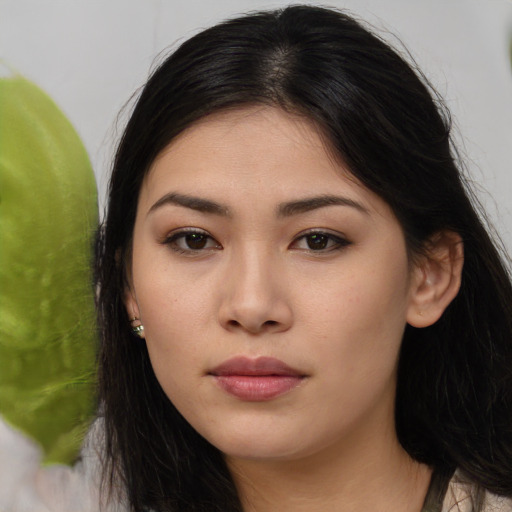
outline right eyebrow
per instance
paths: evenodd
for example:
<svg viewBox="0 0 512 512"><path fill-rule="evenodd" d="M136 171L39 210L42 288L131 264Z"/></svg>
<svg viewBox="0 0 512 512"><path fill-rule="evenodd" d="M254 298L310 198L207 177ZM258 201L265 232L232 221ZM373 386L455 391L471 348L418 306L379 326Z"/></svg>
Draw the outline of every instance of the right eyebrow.
<svg viewBox="0 0 512 512"><path fill-rule="evenodd" d="M169 204L189 208L196 211L227 217L231 215L228 207L207 199L186 195L171 192L163 196L154 203L148 211L148 215L153 212L162 207Z"/></svg>

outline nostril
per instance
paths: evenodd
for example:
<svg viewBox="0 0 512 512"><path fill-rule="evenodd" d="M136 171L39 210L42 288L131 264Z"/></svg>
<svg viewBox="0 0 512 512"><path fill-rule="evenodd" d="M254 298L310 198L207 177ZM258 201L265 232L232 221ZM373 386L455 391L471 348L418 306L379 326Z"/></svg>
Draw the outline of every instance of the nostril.
<svg viewBox="0 0 512 512"><path fill-rule="evenodd" d="M244 322L240 322L234 319L232 319L227 322L227 327L235 329L244 328L252 332L259 332L266 329L271 329L279 325L279 321L269 320L259 324L253 325L249 322L245 323Z"/></svg>

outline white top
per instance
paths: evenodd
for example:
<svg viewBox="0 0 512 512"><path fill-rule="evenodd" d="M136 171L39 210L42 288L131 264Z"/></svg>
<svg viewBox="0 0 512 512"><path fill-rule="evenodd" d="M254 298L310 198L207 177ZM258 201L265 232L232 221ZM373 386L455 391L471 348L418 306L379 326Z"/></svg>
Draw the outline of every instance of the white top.
<svg viewBox="0 0 512 512"><path fill-rule="evenodd" d="M473 502L471 485L459 482L456 473L449 484L442 508L442 512L473 512ZM482 512L512 512L512 499L497 496L486 492Z"/></svg>

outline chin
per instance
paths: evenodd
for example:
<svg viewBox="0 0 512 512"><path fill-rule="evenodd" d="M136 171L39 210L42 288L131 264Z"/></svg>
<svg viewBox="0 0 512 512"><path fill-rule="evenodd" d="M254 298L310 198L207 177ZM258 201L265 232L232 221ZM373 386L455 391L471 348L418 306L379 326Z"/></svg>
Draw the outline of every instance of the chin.
<svg viewBox="0 0 512 512"><path fill-rule="evenodd" d="M234 458L251 459L275 459L286 458L299 451L302 443L293 442L296 436L278 427L268 428L253 426L253 428L245 428L238 426L231 428L227 425L224 425L221 431L216 431L197 429L200 434L208 441L228 457Z"/></svg>
<svg viewBox="0 0 512 512"><path fill-rule="evenodd" d="M249 443L225 446L223 450L222 446L217 446L227 458L236 459L270 461L281 461L298 459L302 455L298 449L283 445L275 445L267 443L256 443L249 441Z"/></svg>
<svg viewBox="0 0 512 512"><path fill-rule="evenodd" d="M277 461L295 460L311 455L329 442L321 443L312 439L308 440L302 433L274 425L273 427L260 427L231 429L227 428L220 432L202 434L206 439L229 458L234 459Z"/></svg>

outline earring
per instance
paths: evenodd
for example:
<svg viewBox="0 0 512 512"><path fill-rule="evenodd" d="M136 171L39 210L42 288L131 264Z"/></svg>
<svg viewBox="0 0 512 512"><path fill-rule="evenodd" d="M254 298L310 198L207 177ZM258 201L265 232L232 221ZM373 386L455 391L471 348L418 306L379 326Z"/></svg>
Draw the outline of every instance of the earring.
<svg viewBox="0 0 512 512"><path fill-rule="evenodd" d="M135 317L130 320L132 332L137 336L140 338L144 338L144 327L138 318Z"/></svg>

